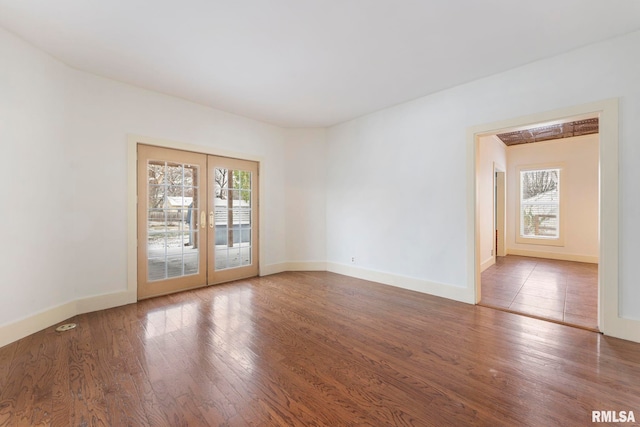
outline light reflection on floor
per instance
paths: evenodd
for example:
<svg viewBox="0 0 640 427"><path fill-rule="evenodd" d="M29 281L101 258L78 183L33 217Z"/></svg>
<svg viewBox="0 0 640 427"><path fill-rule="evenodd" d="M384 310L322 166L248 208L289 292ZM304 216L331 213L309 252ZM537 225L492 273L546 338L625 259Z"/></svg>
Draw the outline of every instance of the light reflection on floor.
<svg viewBox="0 0 640 427"><path fill-rule="evenodd" d="M242 288L230 293L216 296L213 301L213 326L211 334L212 343L230 357L250 375L253 371L255 355L251 349L251 342L254 334L251 316L251 301L253 296L251 288Z"/></svg>
<svg viewBox="0 0 640 427"><path fill-rule="evenodd" d="M152 348L160 349L164 352L178 352L188 357L211 353L211 359L224 358L225 364L232 366L237 375L244 378L253 373L256 356L251 347L254 331L253 322L251 318L251 308L253 293L251 287L227 286L210 301L193 302L173 304L147 312L145 320L145 338ZM199 337L198 333L207 333L208 337ZM208 348L203 352L203 346ZM166 357L169 361L172 357Z"/></svg>
<svg viewBox="0 0 640 427"><path fill-rule="evenodd" d="M145 338L148 340L172 332L190 327L196 324L197 320L197 316L196 303L187 303L156 310L149 312L146 317L145 331L146 329Z"/></svg>

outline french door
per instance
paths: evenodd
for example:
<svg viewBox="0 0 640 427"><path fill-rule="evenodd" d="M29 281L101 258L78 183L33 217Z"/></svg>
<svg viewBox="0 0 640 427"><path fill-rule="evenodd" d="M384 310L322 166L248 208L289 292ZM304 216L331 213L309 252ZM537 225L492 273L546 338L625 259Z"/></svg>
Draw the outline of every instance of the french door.
<svg viewBox="0 0 640 427"><path fill-rule="evenodd" d="M258 275L258 190L258 166L256 162L144 145L138 145L138 299L254 276Z"/></svg>

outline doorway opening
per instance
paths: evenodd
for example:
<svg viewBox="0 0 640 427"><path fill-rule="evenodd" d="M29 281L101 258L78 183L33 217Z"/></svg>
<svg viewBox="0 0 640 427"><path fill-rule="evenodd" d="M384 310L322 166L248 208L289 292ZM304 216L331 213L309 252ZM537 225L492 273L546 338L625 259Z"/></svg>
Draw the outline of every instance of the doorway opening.
<svg viewBox="0 0 640 427"><path fill-rule="evenodd" d="M476 302L481 305L598 331L600 301L598 261L601 251L599 239L600 221L600 140L598 132L598 113L500 129L478 136L476 140L476 200L477 248L475 260L477 270L476 283Z"/></svg>

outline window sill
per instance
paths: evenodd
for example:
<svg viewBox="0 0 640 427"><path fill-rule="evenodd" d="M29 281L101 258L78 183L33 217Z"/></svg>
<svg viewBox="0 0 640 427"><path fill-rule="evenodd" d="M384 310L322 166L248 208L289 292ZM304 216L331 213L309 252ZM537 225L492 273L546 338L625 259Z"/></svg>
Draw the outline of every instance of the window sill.
<svg viewBox="0 0 640 427"><path fill-rule="evenodd" d="M518 236L516 236L516 244L527 244L545 246L549 246L564 247L564 238L529 238Z"/></svg>

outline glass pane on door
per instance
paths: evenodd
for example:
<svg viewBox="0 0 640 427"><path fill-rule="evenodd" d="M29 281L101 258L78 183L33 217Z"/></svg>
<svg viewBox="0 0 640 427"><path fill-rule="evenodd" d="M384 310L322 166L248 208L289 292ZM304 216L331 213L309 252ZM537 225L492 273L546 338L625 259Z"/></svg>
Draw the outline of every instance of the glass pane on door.
<svg viewBox="0 0 640 427"><path fill-rule="evenodd" d="M252 183L253 175L251 171L238 170L216 167L214 171L214 203L215 267L216 271L248 266L252 264L252 218Z"/></svg>
<svg viewBox="0 0 640 427"><path fill-rule="evenodd" d="M197 274L199 273L199 257L197 219L196 215L199 210L198 166L164 161L149 160L147 164L148 187L147 214L147 248L148 282Z"/></svg>

